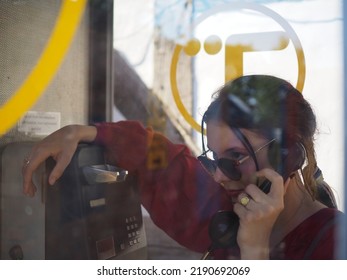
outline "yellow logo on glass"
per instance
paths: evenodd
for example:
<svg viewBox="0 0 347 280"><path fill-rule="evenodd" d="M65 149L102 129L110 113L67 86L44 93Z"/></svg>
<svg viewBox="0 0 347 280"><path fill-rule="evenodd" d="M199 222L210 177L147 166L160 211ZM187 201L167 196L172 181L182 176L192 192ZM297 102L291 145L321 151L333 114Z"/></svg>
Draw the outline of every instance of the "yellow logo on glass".
<svg viewBox="0 0 347 280"><path fill-rule="evenodd" d="M302 92L304 85L306 70L304 54L300 41L293 29L282 17L270 9L264 6L252 3L233 3L218 7L199 17L192 27L195 27L205 19L220 12L246 9L259 12L276 21L283 29L283 31L277 31L237 34L230 35L225 42L225 76L224 78L225 82L243 75L244 71L243 62L243 55L247 52L274 51L283 50L288 47L289 41L293 43L296 55L298 68L298 76L296 88ZM177 107L184 118L195 130L200 131L200 126L186 109L180 97L178 88L176 75L179 58L182 51L187 55L192 57L197 55L202 47L207 54L214 55L221 51L223 43L220 37L216 35L207 36L203 46L197 38L191 38L184 46L177 44L174 50L171 63L170 76L171 89Z"/></svg>

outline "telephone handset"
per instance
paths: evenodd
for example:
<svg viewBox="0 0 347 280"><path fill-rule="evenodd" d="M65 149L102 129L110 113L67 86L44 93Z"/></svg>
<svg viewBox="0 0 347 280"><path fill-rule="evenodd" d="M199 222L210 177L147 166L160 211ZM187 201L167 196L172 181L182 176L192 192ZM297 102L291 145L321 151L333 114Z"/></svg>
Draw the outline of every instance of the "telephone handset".
<svg viewBox="0 0 347 280"><path fill-rule="evenodd" d="M236 237L237 239L237 233L239 226L239 217L232 211L218 211L212 218L209 227L209 233L212 243L211 247L209 251L220 248L231 248L237 245ZM281 156L283 164L277 164L272 166L277 166L276 170L280 173L285 181L289 177L291 173L301 168L304 163L305 159L305 149L301 143L296 143L290 149L281 150ZM259 187L264 193L268 193L271 187L271 183L269 180L265 180ZM270 158L271 161L271 155Z"/></svg>

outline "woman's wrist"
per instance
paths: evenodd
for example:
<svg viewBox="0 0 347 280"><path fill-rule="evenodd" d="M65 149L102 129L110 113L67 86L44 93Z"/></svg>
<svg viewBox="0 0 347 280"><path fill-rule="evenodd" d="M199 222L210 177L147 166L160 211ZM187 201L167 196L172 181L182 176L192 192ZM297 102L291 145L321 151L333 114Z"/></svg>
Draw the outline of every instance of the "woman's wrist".
<svg viewBox="0 0 347 280"><path fill-rule="evenodd" d="M241 252L240 250L241 255L241 259L246 260L268 260L269 258L269 247L265 247L255 247L241 248Z"/></svg>
<svg viewBox="0 0 347 280"><path fill-rule="evenodd" d="M95 139L97 134L97 130L95 126L79 125L69 125L68 128L70 132L69 135L77 140L77 142L93 142Z"/></svg>

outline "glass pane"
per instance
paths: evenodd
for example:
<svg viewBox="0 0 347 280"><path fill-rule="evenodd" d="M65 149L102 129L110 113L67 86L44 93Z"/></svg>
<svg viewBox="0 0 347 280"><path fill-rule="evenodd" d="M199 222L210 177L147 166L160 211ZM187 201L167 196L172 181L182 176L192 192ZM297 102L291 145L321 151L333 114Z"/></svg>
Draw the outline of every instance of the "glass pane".
<svg viewBox="0 0 347 280"><path fill-rule="evenodd" d="M344 139L344 32L343 0L261 0L245 1L223 0L104 0L82 1L58 0L36 1L22 0L0 2L0 120L0 259L212 259L267 258L274 259L347 258L343 249L336 250L332 244L344 249L346 241L333 237L337 226L333 218L345 210ZM239 248L264 245L261 236L270 236L263 256ZM57 162L66 168L59 179L50 187L52 171ZM312 116L302 97L312 106L317 126L311 143ZM258 213L265 213L270 203L275 212L260 219ZM275 178L279 174L285 178L285 184ZM253 223L248 223L244 213L249 213ZM330 246L321 246L326 237Z"/></svg>
<svg viewBox="0 0 347 280"><path fill-rule="evenodd" d="M139 0L134 2L116 1L115 10L115 33L114 44L116 53L120 53L134 71L142 79L141 90L145 88L142 103L147 102L150 109L141 121L166 135L172 142L187 144L195 155L201 154L201 119L211 101L212 96L224 83L241 75L258 74L274 75L288 81L301 92L313 107L317 120L317 132L315 136L315 148L318 165L323 172L325 181L331 186L338 208L343 211L344 207L343 160L343 94L343 29L342 1L264 1L250 1L244 2L223 0L217 1L175 1L157 0L152 2ZM117 106L117 95L123 95L115 90ZM115 115L115 120L119 120L119 115ZM122 111L121 105L116 109ZM132 119L131 114L125 117ZM160 104L158 109L156 101Z"/></svg>

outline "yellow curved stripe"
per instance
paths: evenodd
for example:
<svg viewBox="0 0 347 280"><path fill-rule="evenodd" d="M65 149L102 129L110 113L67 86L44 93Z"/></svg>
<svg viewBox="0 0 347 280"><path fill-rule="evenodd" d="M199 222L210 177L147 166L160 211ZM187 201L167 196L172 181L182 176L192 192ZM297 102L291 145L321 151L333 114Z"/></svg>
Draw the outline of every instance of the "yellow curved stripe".
<svg viewBox="0 0 347 280"><path fill-rule="evenodd" d="M27 111L33 106L49 84L60 66L74 36L76 30L79 25L80 20L84 12L87 0L64 0L54 28L46 46L38 62L19 89L14 94L0 109L0 135L2 135L8 131L24 114Z"/></svg>
<svg viewBox="0 0 347 280"><path fill-rule="evenodd" d="M179 90L177 86L176 71L180 53L183 48L181 45L176 45L172 58L171 62L170 73L170 80L171 88L174 100L178 109L184 118L195 130L199 132L200 130L200 126L194 119L190 113L189 113L184 105L181 100Z"/></svg>

